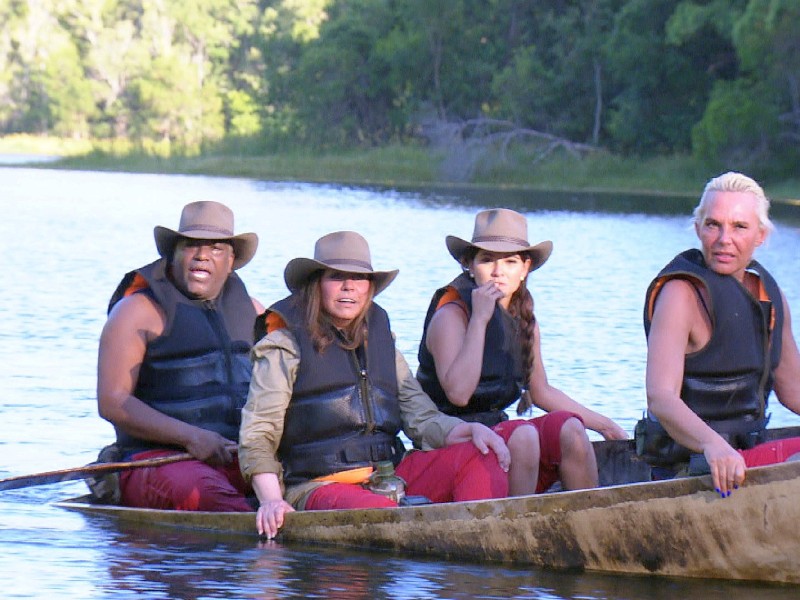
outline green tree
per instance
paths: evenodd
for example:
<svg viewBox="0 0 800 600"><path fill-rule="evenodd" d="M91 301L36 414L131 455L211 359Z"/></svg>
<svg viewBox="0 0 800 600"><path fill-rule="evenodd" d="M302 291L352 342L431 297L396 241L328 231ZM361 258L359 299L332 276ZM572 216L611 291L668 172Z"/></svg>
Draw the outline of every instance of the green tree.
<svg viewBox="0 0 800 600"><path fill-rule="evenodd" d="M612 147L626 152L641 153L664 153L689 150L691 142L691 129L701 118L716 77L734 76L736 65L725 59L733 56L731 43L706 21L690 36L668 39L666 31L670 20L681 2L674 0L629 0L616 15L614 25L604 50L614 90L609 103L609 117L607 128L613 141Z"/></svg>
<svg viewBox="0 0 800 600"><path fill-rule="evenodd" d="M743 10L736 13L725 23L736 50L740 71L734 82L718 81L702 118L693 131L693 145L696 156L713 164L761 173L767 173L794 165L800 156L800 5L792 0L749 0Z"/></svg>
<svg viewBox="0 0 800 600"><path fill-rule="evenodd" d="M346 0L332 5L329 10L329 18L320 29L320 37L305 45L296 69L289 76L290 99L305 127L310 142L339 145L350 143L373 144L390 138L394 135L392 115L394 97L385 77L388 67L384 58L375 48L392 27L393 17L387 0Z"/></svg>
<svg viewBox="0 0 800 600"><path fill-rule="evenodd" d="M522 25L518 17L516 27L529 33L524 37L534 42L515 48L511 63L500 71L493 81L493 93L498 100L497 113L500 117L511 115L515 122L525 126L577 140L599 144L606 104L608 81L606 61L601 52L620 0L586 0L573 2L562 2L535 6L526 14Z"/></svg>
<svg viewBox="0 0 800 600"><path fill-rule="evenodd" d="M62 26L49 3L11 2L0 5L0 13L5 20L0 46L3 50L4 73L0 78L0 90L5 108L2 112L5 130L14 132L53 133L70 136L80 136L86 133L88 120L94 109L80 58L67 31Z"/></svg>

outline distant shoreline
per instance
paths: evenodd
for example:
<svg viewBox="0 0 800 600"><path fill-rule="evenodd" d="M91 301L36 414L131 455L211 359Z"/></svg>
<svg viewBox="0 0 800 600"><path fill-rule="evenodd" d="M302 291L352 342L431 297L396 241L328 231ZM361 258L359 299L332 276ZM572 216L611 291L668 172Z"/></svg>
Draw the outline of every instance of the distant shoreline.
<svg viewBox="0 0 800 600"><path fill-rule="evenodd" d="M532 166L519 160L514 165L497 161L490 167L481 162L472 166L469 177L460 178L443 174L448 157L429 149L412 146L399 146L320 153L296 150L266 155L232 154L212 154L189 157L174 156L166 158L139 154L115 155L101 152L67 151L58 156L57 148L50 143L37 152L28 145L16 149L0 139L0 166L171 174L199 175L355 187L378 187L402 190L432 190L452 193L489 191L493 190L609 195L633 195L650 198L698 198L706 181L718 173L698 164L689 157L626 158L608 155L578 159L568 156L559 157ZM761 182L772 201L800 215L800 179L794 180Z"/></svg>

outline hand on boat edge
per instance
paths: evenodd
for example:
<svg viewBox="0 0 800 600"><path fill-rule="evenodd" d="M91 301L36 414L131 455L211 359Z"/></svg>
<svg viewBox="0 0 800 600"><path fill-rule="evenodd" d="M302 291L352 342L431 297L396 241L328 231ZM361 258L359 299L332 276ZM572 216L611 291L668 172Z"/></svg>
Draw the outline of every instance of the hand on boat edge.
<svg viewBox="0 0 800 600"><path fill-rule="evenodd" d="M287 513L296 511L291 505L281 498L280 500L269 500L261 503L257 511L256 518L257 529L259 534L269 540L274 539L278 532L284 523L284 516Z"/></svg>
<svg viewBox="0 0 800 600"><path fill-rule="evenodd" d="M721 444L707 446L704 450L704 455L707 461L715 490L723 498L729 497L731 493L744 483L746 472L746 466L744 458L741 453L735 450L720 438Z"/></svg>

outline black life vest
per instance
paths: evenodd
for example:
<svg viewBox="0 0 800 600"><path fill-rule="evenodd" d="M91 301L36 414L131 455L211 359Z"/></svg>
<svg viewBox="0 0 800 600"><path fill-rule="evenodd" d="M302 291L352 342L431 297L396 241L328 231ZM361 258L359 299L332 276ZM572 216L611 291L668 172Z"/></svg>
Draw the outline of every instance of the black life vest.
<svg viewBox="0 0 800 600"><path fill-rule="evenodd" d="M193 300L181 293L166 275L166 261L162 259L125 275L109 303L109 311L131 288L140 276L148 285L135 293L146 293L159 305L166 315L164 333L148 344L133 395L155 409L179 420L216 432L233 441L238 441L242 407L246 401L252 369L249 355L256 312L251 299L241 279L234 272L229 276L219 296L213 302ZM116 427L118 443L126 453L157 447L154 443L135 438Z"/></svg>
<svg viewBox="0 0 800 600"><path fill-rule="evenodd" d="M652 314L658 292L667 280L677 278L686 279L696 287L703 286L708 290L711 305L707 307L712 325L711 337L704 349L686 356L681 393L682 400L711 427L737 448L747 448L758 442L758 435L766 428L768 398L773 386L773 372L780 362L783 306L778 285L766 269L755 260L747 268L757 273L769 300L756 300L736 278L716 273L707 267L700 250L692 249L679 254L659 274L649 286L646 295L644 318L645 334L649 334ZM684 456L688 460L689 450L679 446Z"/></svg>
<svg viewBox="0 0 800 600"><path fill-rule="evenodd" d="M472 294L475 284L467 275L462 273L448 285L439 289L435 292L427 312L418 353L419 366L416 375L424 391L428 394L443 413L456 416L468 421L479 421L491 426L507 418L503 410L519 399L524 383L521 338L518 322L504 309L498 305L487 326L480 378L475 391L465 407L454 406L448 399L437 377L434 358L427 347L428 327L442 297L450 288L455 289L467 308L467 314L471 315L472 303Z"/></svg>
<svg viewBox="0 0 800 600"><path fill-rule="evenodd" d="M396 463L400 460L397 435L402 426L399 404L394 344L387 313L373 302L367 316L368 335L365 344L354 351L346 350L334 342L321 354L315 349L304 320L304 311L296 306L291 295L268 309L279 314L295 337L299 346L301 359L284 423L284 432L277 452L284 469L284 483L291 485L340 471L370 465L377 461L392 460Z"/></svg>

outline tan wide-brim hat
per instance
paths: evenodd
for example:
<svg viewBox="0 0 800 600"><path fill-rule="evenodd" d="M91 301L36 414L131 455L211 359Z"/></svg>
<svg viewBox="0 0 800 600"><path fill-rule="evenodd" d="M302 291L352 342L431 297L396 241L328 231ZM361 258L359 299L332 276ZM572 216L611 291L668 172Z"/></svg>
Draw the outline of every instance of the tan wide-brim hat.
<svg viewBox="0 0 800 600"><path fill-rule="evenodd" d="M376 296L392 282L398 274L398 270L383 271L373 270L368 242L358 233L351 231L338 231L324 236L315 242L314 259L304 258L295 258L289 261L284 272L284 279L288 288L293 292L301 288L315 272L328 269L350 273L363 273L370 274L374 283Z"/></svg>
<svg viewBox="0 0 800 600"><path fill-rule="evenodd" d="M163 257L170 256L177 241L182 238L227 241L232 244L234 252L233 269L237 269L247 264L254 256L258 246L258 236L253 232L234 235L234 215L230 208L218 202L212 201L197 201L186 205L182 210L178 231L160 226L154 227L154 235L158 253Z"/></svg>
<svg viewBox="0 0 800 600"><path fill-rule="evenodd" d="M551 241L544 241L532 246L528 241L528 230L526 216L509 209L499 208L481 211L476 215L473 235L471 241L467 241L452 235L446 236L446 245L451 255L460 263L465 251L472 247L500 253L520 253L525 252L529 254L532 262L530 271L537 269L545 263L552 253L553 245Z"/></svg>

